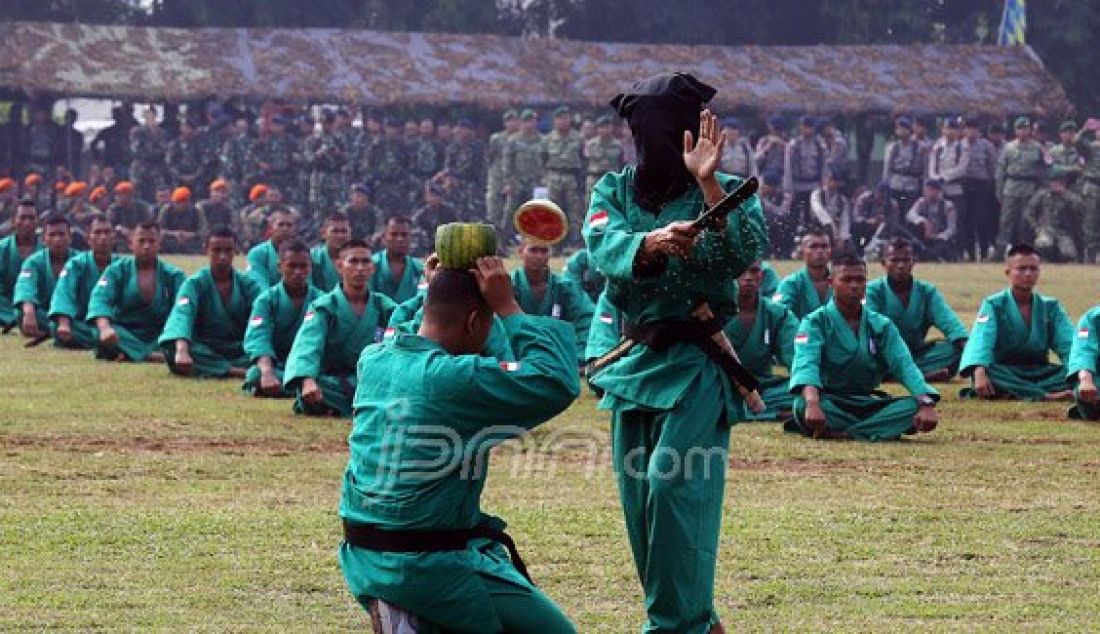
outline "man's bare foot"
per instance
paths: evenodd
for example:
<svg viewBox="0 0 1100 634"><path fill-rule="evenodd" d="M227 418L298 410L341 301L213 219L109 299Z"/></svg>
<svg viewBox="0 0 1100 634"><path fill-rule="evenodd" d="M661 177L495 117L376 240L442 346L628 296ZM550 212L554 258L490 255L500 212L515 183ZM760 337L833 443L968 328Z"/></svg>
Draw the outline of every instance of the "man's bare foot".
<svg viewBox="0 0 1100 634"><path fill-rule="evenodd" d="M234 367L231 367L227 375L228 377L233 378L245 378L247 373L247 369Z"/></svg>
<svg viewBox="0 0 1100 634"><path fill-rule="evenodd" d="M925 374L924 377L925 381L930 383L935 382L944 382L950 380L952 375L948 369L945 368Z"/></svg>
<svg viewBox="0 0 1100 634"><path fill-rule="evenodd" d="M1043 402L1067 401L1073 400L1073 394L1072 390L1061 390L1063 391L1053 392L1048 394L1043 398Z"/></svg>
<svg viewBox="0 0 1100 634"><path fill-rule="evenodd" d="M145 362L152 363L164 363L165 357L163 353L158 351L154 351L145 358Z"/></svg>

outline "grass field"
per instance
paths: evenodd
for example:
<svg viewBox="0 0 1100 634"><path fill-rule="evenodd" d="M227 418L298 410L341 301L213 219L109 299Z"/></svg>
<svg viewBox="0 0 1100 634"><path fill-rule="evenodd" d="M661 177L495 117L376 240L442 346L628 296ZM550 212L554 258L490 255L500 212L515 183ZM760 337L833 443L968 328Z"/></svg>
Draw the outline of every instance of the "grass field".
<svg viewBox="0 0 1100 634"><path fill-rule="evenodd" d="M247 400L232 382L172 379L163 367L96 363L87 354L23 348L17 336L0 338L0 577L0 630L96 630L325 631L364 630L367 621L345 589L334 552L340 537L337 510L348 423L291 416L289 402ZM1063 421L1064 404L959 403L956 383L943 387L942 428L932 435L884 444L819 443L783 434L776 425L740 424L734 430L717 587L718 606L731 630L996 630L1097 631L1100 627L1100 425ZM485 498L486 509L507 519L536 579L584 631L635 632L644 619L607 455L607 415L586 395L523 447L498 448ZM918 272L938 283L968 324L982 296L1002 286L1001 268L993 265L919 266ZM1074 320L1100 296L1100 269L1049 266L1040 290L1063 299ZM595 449L547 450L553 433L598 439Z"/></svg>

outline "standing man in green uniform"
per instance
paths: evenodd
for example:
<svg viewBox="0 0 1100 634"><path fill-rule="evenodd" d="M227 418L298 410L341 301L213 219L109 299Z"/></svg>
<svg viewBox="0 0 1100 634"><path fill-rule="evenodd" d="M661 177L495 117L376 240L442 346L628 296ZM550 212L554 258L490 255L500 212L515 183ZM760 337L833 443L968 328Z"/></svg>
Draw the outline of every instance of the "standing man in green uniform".
<svg viewBox="0 0 1100 634"><path fill-rule="evenodd" d="M298 238L282 241L279 247L279 267L282 280L261 293L254 302L243 342L244 351L252 364L247 371L242 390L257 397L294 397L294 391L283 389L284 368L296 335L312 302L325 294L310 283L311 260L308 246Z"/></svg>
<svg viewBox="0 0 1100 634"><path fill-rule="evenodd" d="M86 321L89 298L104 270L118 258L113 253L116 237L114 228L104 215L95 214L89 225L88 239L90 249L74 256L68 261L58 277L50 303L49 316L55 344L62 347L89 350L95 348L98 340L98 330Z"/></svg>
<svg viewBox="0 0 1100 634"><path fill-rule="evenodd" d="M294 390L297 396L294 406L295 413L320 416L333 415L345 418L352 416L352 400L356 387L356 366L361 352L368 344L380 342L395 305L386 295L371 292L369 285L375 267L369 247L362 240L349 240L340 251L341 286L313 301L304 316L287 360L283 389Z"/></svg>
<svg viewBox="0 0 1100 634"><path fill-rule="evenodd" d="M369 290L386 296L397 305L415 296L424 273L424 263L409 255L411 222L407 217L395 216L387 220L382 238L384 250L373 256L374 271Z"/></svg>
<svg viewBox="0 0 1100 634"><path fill-rule="evenodd" d="M570 109L563 105L555 109L553 115L553 130L542 138L542 151L544 156L545 176L543 180L548 189L547 197L561 206L569 220L570 229L569 244L575 246L581 242L579 231L586 210L580 200L579 181L582 174L584 142L579 133L573 129Z"/></svg>
<svg viewBox="0 0 1100 634"><path fill-rule="evenodd" d="M275 207L268 218L268 223L271 233L269 239L253 247L247 254L248 265L245 272L254 278L262 290L266 289L275 284L279 281L278 256L278 246L284 241L296 237L297 229L292 212L284 207Z"/></svg>
<svg viewBox="0 0 1100 634"><path fill-rule="evenodd" d="M1041 144L1033 138L1033 130L1030 119L1020 116L1015 122L1016 139L1006 144L998 160L995 176L997 198L1001 205L1000 225L997 240L997 250L1002 255L1009 246L1024 242L1026 233L1025 212L1028 203L1039 187L1048 169Z"/></svg>
<svg viewBox="0 0 1100 634"><path fill-rule="evenodd" d="M793 399L788 387L787 376L776 376L774 372L775 364L790 369L793 358L793 344L799 321L788 308L761 295L760 288L763 278L761 263L757 260L739 278L737 284L737 314L730 319L723 329L740 358L742 365L753 374L759 383L759 391L766 407L765 411L758 413L750 413L749 418L753 420L781 420L789 416Z"/></svg>
<svg viewBox="0 0 1100 634"><path fill-rule="evenodd" d="M593 314L594 306L582 288L552 272L549 267L550 247L525 240L518 251L523 265L511 272L512 286L520 306L528 314L561 319L573 325L577 347L578 366L585 362L584 351Z"/></svg>
<svg viewBox="0 0 1100 634"><path fill-rule="evenodd" d="M23 199L18 204L14 215L11 235L0 240L0 326L6 334L21 321L21 312L15 304L13 298L16 283L25 259L40 248L36 232L38 219L35 202L31 199Z"/></svg>
<svg viewBox="0 0 1100 634"><path fill-rule="evenodd" d="M159 258L160 236L158 226L150 221L139 225L131 232L130 249L132 255L121 258L105 269L89 299L86 320L95 325L99 333L95 355L98 359L161 362L165 359L157 349L157 340L172 309L178 289L186 278L183 271Z"/></svg>
<svg viewBox="0 0 1100 634"><path fill-rule="evenodd" d="M932 283L913 278L913 269L916 261L911 243L906 238L896 237L889 243L883 253L882 263L887 275L868 284L866 291L866 308L888 318L895 324L914 361L928 382L947 381L956 374L968 336L966 328L940 292ZM928 330L934 326L943 334L946 340L927 341Z"/></svg>
<svg viewBox="0 0 1100 634"><path fill-rule="evenodd" d="M14 289L13 302L16 308L21 311L22 320L20 325L23 335L32 340L49 335L49 322L48 317L51 299L58 279L67 261L77 253L71 246L71 225L64 215L55 215L47 218L44 224L43 242L45 248L37 250L25 259L20 270Z"/></svg>
<svg viewBox="0 0 1100 634"><path fill-rule="evenodd" d="M586 183L584 201L586 205L590 202L592 191L596 183L604 174L621 170L624 164L624 150L622 144L614 135L616 121L612 115L605 114L598 117L596 121L596 127L597 135L586 142L584 146L584 157L586 165Z"/></svg>
<svg viewBox="0 0 1100 634"><path fill-rule="evenodd" d="M829 263L832 257L832 249L831 234L823 228L815 228L807 232L802 238L801 253L805 266L782 280L772 299L790 309L796 318L801 319L818 308L824 306L832 296L832 284Z"/></svg>
<svg viewBox="0 0 1100 634"><path fill-rule="evenodd" d="M504 534L505 522L482 511L480 501L487 473L482 463L490 448L552 419L569 406L580 393L573 356L575 345L568 325L549 319L525 315L516 302L501 260L482 257L474 272L443 270L430 283L423 322L416 334L400 333L382 345L368 347L358 365L359 378L340 511L346 534L338 555L350 591L365 608L384 619L413 621L416 631L572 633L576 630L556 605L531 582L510 538ZM502 320L518 361L504 363L477 354L485 345L496 314ZM440 469L425 470L424 455L438 456Z"/></svg>
<svg viewBox="0 0 1100 634"><path fill-rule="evenodd" d="M835 258L832 278L833 298L824 306L803 319L795 336L795 355L791 370L790 389L796 396L792 417L785 425L786 431L822 439L850 439L868 441L896 440L906 433L933 431L939 422L934 406L939 400L938 392L926 383L920 370L913 361L898 330L888 318L863 306L867 280L866 264L852 253L844 252ZM878 396L875 392L886 374L894 376L910 393L911 397Z"/></svg>
<svg viewBox="0 0 1100 634"><path fill-rule="evenodd" d="M1065 382L1066 372L1062 365L1049 362L1049 352L1053 350L1064 364L1069 358L1074 336L1073 325L1059 301L1034 292L1040 277L1040 256L1030 245L1015 245L1008 253L1005 273L1010 285L1007 289L985 298L979 310L962 357L960 375L972 379L972 387L961 390L959 395L965 398L1001 398L1036 401L1063 400L1072 396Z"/></svg>
<svg viewBox="0 0 1100 634"><path fill-rule="evenodd" d="M249 360L243 349L242 343L253 302L262 290L254 279L232 267L238 244L234 233L223 227L214 231L206 240L206 252L210 263L185 281L178 292L175 302L158 342L163 350L169 370L176 375L204 378L244 377Z"/></svg>
<svg viewBox="0 0 1100 634"><path fill-rule="evenodd" d="M506 246L515 234L512 217L516 209L524 202L532 198L534 188L543 184L542 179L545 173L544 156L542 149L542 139L537 129L537 115L534 110L524 109L520 116L520 130L508 137L502 153L502 171L504 202L500 217L495 219Z"/></svg>
<svg viewBox="0 0 1100 634"><path fill-rule="evenodd" d="M519 130L519 117L515 110L504 111L503 118L504 129L496 132L490 136L487 147L487 160L488 168L485 193L486 216L489 222L497 224L498 228L504 228L500 221L505 218L503 214L505 202L503 172L503 151L508 138Z"/></svg>
<svg viewBox="0 0 1100 634"><path fill-rule="evenodd" d="M593 377L590 382L605 393L599 407L611 410L613 458L636 570L645 592L646 632L723 632L713 601L714 580L731 423L741 418L745 407L723 369L702 348L720 326L713 319L683 327L710 312L729 315L734 309L733 281L767 248L767 234L759 201L755 196L729 215L725 228L699 230L691 224L705 206L715 205L740 179L715 173L723 148L717 118L703 107L716 92L689 74L675 73L648 78L614 99L611 104L630 125L639 162L596 183L583 233L597 268L608 277L608 295L621 312L628 339L658 344L660 351L640 342Z"/></svg>
<svg viewBox="0 0 1100 634"><path fill-rule="evenodd" d="M311 284L323 292L329 292L339 285L341 280L339 271L336 264L339 259L339 252L342 247L351 237L351 228L347 218L344 214L337 212L329 215L326 219L321 231L323 243L313 248L310 253L312 262L311 271Z"/></svg>
<svg viewBox="0 0 1100 634"><path fill-rule="evenodd" d="M562 272L562 277L566 280L572 282L583 290L594 304L605 287L606 277L596 269L592 258L587 249L582 248L577 251L567 260Z"/></svg>
<svg viewBox="0 0 1100 634"><path fill-rule="evenodd" d="M1085 200L1086 208L1083 225L1085 241L1089 252L1089 260L1100 263L1100 133L1100 119L1090 118L1076 136L1075 146L1084 163L1080 193Z"/></svg>

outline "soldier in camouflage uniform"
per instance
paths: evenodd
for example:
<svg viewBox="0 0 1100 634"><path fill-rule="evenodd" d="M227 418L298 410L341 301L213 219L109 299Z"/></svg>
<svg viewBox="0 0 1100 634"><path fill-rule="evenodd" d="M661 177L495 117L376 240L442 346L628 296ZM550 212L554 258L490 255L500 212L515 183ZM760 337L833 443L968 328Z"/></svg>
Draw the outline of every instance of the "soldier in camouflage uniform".
<svg viewBox="0 0 1100 634"><path fill-rule="evenodd" d="M229 184L230 196L230 201L233 207L238 208L245 204L250 183L246 181L247 158L253 141L249 133L249 125L247 120L242 117L235 120L233 135L223 143L219 153L220 177Z"/></svg>
<svg viewBox="0 0 1100 634"><path fill-rule="evenodd" d="M60 163L57 149L61 146L62 129L50 119L50 110L43 104L36 104L31 111L32 122L25 130L26 137L23 141L23 147L19 149L26 152L28 162L26 166L28 172L41 175L48 180L54 176L55 167Z"/></svg>
<svg viewBox="0 0 1100 634"><path fill-rule="evenodd" d="M418 135L409 139L409 152L412 158L411 174L412 178L409 184L409 203L407 210L418 206L421 202L425 184L444 167L446 145L441 144L436 138L434 121L430 118L425 118L418 124Z"/></svg>
<svg viewBox="0 0 1100 634"><path fill-rule="evenodd" d="M1052 145L1049 150L1049 155L1052 168L1060 168L1066 176L1068 186L1073 190L1080 193L1081 179L1083 168L1081 157L1075 146L1075 140L1078 129L1076 122L1068 120L1061 124L1059 131L1059 143Z"/></svg>
<svg viewBox="0 0 1100 634"><path fill-rule="evenodd" d="M621 170L624 164L624 155L622 143L614 137L615 125L615 119L610 115L605 114L600 116L596 121L596 136L587 141L584 147L584 158L586 162L586 185L584 203L586 207L590 203L592 190L598 180L609 172L617 172Z"/></svg>
<svg viewBox="0 0 1100 634"><path fill-rule="evenodd" d="M336 119L333 131L344 150L345 158L342 173L345 185L356 182L356 171L362 149L363 131L354 126L351 112L345 108L339 108L336 112Z"/></svg>
<svg viewBox="0 0 1100 634"><path fill-rule="evenodd" d="M168 144L165 160L170 179L170 184L177 187L186 187L193 191L200 191L204 186L201 180L208 165L208 144L192 120L184 119L180 125L180 136Z"/></svg>
<svg viewBox="0 0 1100 634"><path fill-rule="evenodd" d="M514 110L507 110L503 115L504 130L493 133L490 137L488 142L486 159L488 166L485 193L485 212L487 220L500 226L499 222L502 217L502 210L505 202L502 163L504 146L510 136L519 130L519 120L518 113Z"/></svg>
<svg viewBox="0 0 1100 634"><path fill-rule="evenodd" d="M385 219L383 212L371 203L371 191L369 185L363 184L356 184L351 186L350 199L340 210L348 219L351 231L351 238L366 240L369 244L373 244L375 233L380 230Z"/></svg>
<svg viewBox="0 0 1100 634"><path fill-rule="evenodd" d="M372 190L377 204L388 214L402 214L408 209L409 193L409 177L408 170L411 159L408 154L407 146L402 137L402 127L400 121L395 118L387 117L384 121L383 136L374 141L364 155L361 170Z"/></svg>
<svg viewBox="0 0 1100 634"><path fill-rule="evenodd" d="M117 246L122 249L127 248L130 234L137 225L154 219L154 211L150 205L136 198L136 187L129 181L120 181L114 188L114 202L108 209L107 216L109 221L114 227L119 240Z"/></svg>
<svg viewBox="0 0 1100 634"><path fill-rule="evenodd" d="M271 187L275 187L287 194L289 199L294 200L293 193L297 185L298 172L296 139L290 136L287 131L288 120L279 114L272 118L270 134L256 141L249 149L246 162L251 168L251 181L264 183Z"/></svg>
<svg viewBox="0 0 1100 634"><path fill-rule="evenodd" d="M1100 262L1100 120L1090 119L1076 137L1075 146L1084 162L1084 166L1080 183L1080 192L1085 202L1083 229L1089 256L1093 261Z"/></svg>
<svg viewBox="0 0 1100 634"><path fill-rule="evenodd" d="M454 139L447 147L444 161L446 169L452 177L456 179L457 185L454 195L454 201L461 218L472 220L480 220L484 218L484 210L482 206L485 198L480 194L485 190L482 181L485 153L483 144L476 139L473 123L467 119L460 119L455 129Z"/></svg>
<svg viewBox="0 0 1100 634"><path fill-rule="evenodd" d="M310 170L309 202L319 227L329 214L337 210L346 200L347 184L344 179L344 171L347 155L344 145L334 130L336 114L325 109L322 113L321 129L306 141L304 156L306 164Z"/></svg>
<svg viewBox="0 0 1100 634"><path fill-rule="evenodd" d="M154 201L156 192L164 187L166 182L165 163L166 137L163 130L158 126L156 109L150 107L143 112L144 121L142 125L132 128L130 134L131 154L133 158L130 169L131 180L134 184L138 199L147 202Z"/></svg>
<svg viewBox="0 0 1100 634"><path fill-rule="evenodd" d="M566 106L560 106L554 110L554 129L542 139L546 173L544 181L548 189L548 198L560 204L569 219L569 232L568 243L572 246L581 246L580 229L587 211L587 206L582 203L580 192L580 180L584 166L583 152L584 142L579 132L573 129L570 109Z"/></svg>
<svg viewBox="0 0 1100 634"><path fill-rule="evenodd" d="M512 224L512 215L521 204L532 197L534 188L544 184L543 179L545 174L544 157L541 135L537 132L537 115L534 110L526 109L521 114L520 130L508 138L502 154L502 175L504 182L505 203L501 211L501 217L496 220L506 243L516 234Z"/></svg>
<svg viewBox="0 0 1100 634"><path fill-rule="evenodd" d="M212 182L209 189L210 195L209 199L198 202L195 207L200 214L202 221L203 230L201 238L204 242L213 229L223 226L229 228L240 237L240 218L236 212L234 207L229 204L230 196L230 187L227 181L219 178Z"/></svg>
<svg viewBox="0 0 1100 634"><path fill-rule="evenodd" d="M995 176L997 197L1002 206L997 242L998 256L1003 255L1008 246L1028 241L1024 216L1028 204L1039 187L1048 168L1042 147L1032 136L1034 130L1028 117L1019 117L1015 123L1016 138L1005 146L999 158Z"/></svg>
<svg viewBox="0 0 1100 634"><path fill-rule="evenodd" d="M1059 165L1051 168L1047 187L1039 190L1030 200L1025 213L1025 220L1034 239L1033 244L1045 260L1057 262L1076 262L1082 252L1080 236L1080 229L1085 207L1084 201L1079 195L1068 188L1069 170Z"/></svg>

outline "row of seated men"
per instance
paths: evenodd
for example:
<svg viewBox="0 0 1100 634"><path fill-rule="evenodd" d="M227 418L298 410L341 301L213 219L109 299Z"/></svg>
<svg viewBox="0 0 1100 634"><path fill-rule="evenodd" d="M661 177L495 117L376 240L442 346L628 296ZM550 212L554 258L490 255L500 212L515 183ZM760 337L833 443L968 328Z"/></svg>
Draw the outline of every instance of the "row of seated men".
<svg viewBox="0 0 1100 634"><path fill-rule="evenodd" d="M108 360L165 362L175 374L198 377L243 378L245 391L256 396L295 397L295 412L350 417L359 355L364 348L400 330L415 330L421 321L427 283L437 262L431 257L426 264L408 255L409 222L392 218L383 233L384 251L372 253L365 241L350 239L347 218L333 213L324 226L324 243L311 249L295 237L293 219L277 213L271 219L271 238L248 252L248 268L242 272L233 265L239 242L228 228L214 229L204 243L208 264L189 278L177 267L159 257L161 232L155 223L140 224L129 236L130 255L114 255L115 230L102 216L89 224L89 251L71 250L71 227L63 215L47 218L39 245L33 208L17 215L14 234L0 242L0 281L15 278L0 293L0 325L8 332L17 325L33 346L52 337L58 347L94 350L96 358ZM549 271L549 248L526 244L520 249L524 264L511 273L517 300L526 312L571 321L579 341L585 341L594 306L580 287ZM485 352L503 361L515 361L501 324L497 323ZM577 346L578 366L584 347Z"/></svg>
<svg viewBox="0 0 1100 634"><path fill-rule="evenodd" d="M274 215L270 239L248 252L249 268L242 272L232 267L238 241L227 228L212 232L205 245L209 264L191 277L159 258L160 232L155 224L141 225L130 237L131 256L113 255L114 229L103 218L92 221L89 252L71 251L69 222L61 216L47 219L39 246L34 211L16 214L14 234L0 242L0 282L19 271L9 290L0 289L0 327L18 327L34 344L52 336L58 346L91 349L103 360L164 361L175 374L205 377L242 377L247 391L257 396L294 396L296 412L349 416L360 350L394 332L418 328L427 279L435 269L408 256L408 223L392 220L382 236L387 249L374 255L360 240L349 240L348 220L335 213L324 226L325 243L311 249L293 236L293 221ZM866 264L846 252L833 264L829 234L810 232L801 242L804 267L781 281L768 264L753 265L738 281L738 312L724 328L745 366L758 378L767 408L753 419L786 419L788 429L818 436L877 440L931 427L938 393L928 384L949 379L959 371L971 380L962 397L1055 400L1077 395L1071 417L1099 419L1094 378L1098 351L1100 308L1084 314L1076 331L1058 301L1035 293L1041 259L1029 246L1015 246L1007 260L1008 289L984 299L970 334L933 284L913 278L913 247L898 239L883 252L887 275L868 284ZM549 271L549 249L527 243L519 249L523 264L511 274L517 298L526 312L570 320L577 334L579 366L610 350L621 337L616 310L602 293L602 280L582 250L569 259L564 277ZM915 397L891 400L875 391L885 377L900 381ZM484 352L503 361L513 360L498 323ZM1068 367L1047 362L1052 349ZM774 374L775 365L787 367L790 379ZM927 341L932 326L946 339Z"/></svg>

